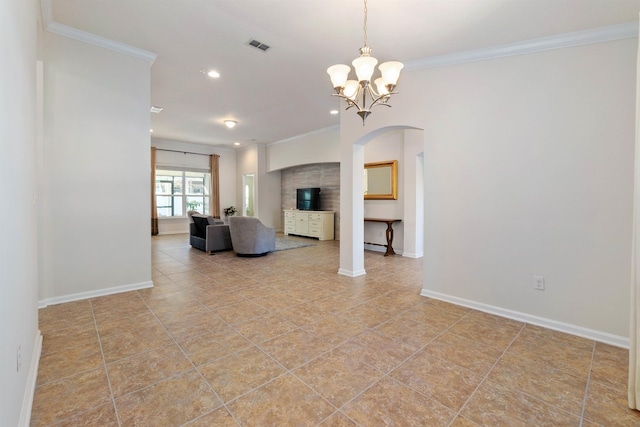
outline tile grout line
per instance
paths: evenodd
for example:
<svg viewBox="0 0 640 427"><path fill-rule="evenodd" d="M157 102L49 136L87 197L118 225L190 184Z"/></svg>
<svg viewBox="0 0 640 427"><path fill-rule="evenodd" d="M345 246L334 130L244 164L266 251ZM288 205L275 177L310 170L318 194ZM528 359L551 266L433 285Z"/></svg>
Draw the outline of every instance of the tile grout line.
<svg viewBox="0 0 640 427"><path fill-rule="evenodd" d="M339 343L328 350L322 353L300 365L295 367L293 370L288 368L262 348L261 344L278 338L297 330L310 334L322 341L322 339L311 332L307 331L301 326L296 324L277 314L281 310L275 311L269 308L261 306L269 313L256 317L258 318L270 315L275 315L281 318L295 326L296 327L281 334L259 343L255 342L241 333L234 325L219 317L227 326L246 339L262 353L284 369L284 372L269 380L237 396L225 403L231 403L251 393L256 390L276 381L288 374L291 375L308 388L322 400L335 409L327 418L338 412L341 412L339 408L334 405L297 375L293 371L309 364L336 349L347 341L358 337L368 332L374 332L373 329L364 325L364 330L352 337ZM215 314L215 309L203 304L200 300L197 300L213 314ZM306 302L293 305L282 310L306 303L312 302L307 300ZM215 360L219 360L230 356L229 354ZM342 317L339 313L327 313ZM356 422L345 414L341 413L350 420ZM254 320L257 318L253 318L246 321ZM404 313L410 309L401 312ZM374 384L379 382L375 380ZM369 367L374 368L364 363ZM319 299L324 297L319 297Z"/></svg>
<svg viewBox="0 0 640 427"><path fill-rule="evenodd" d="M586 410L588 400L588 396L591 380L591 376L595 357L596 347L596 341L593 342L592 353L588 373L585 389L583 400L581 413L579 427L582 427L584 422L584 417Z"/></svg>
<svg viewBox="0 0 640 427"><path fill-rule="evenodd" d="M267 313L256 318L248 319L247 321L253 320L270 315L275 315L296 327L265 341L257 343L244 335L232 324L221 318L220 318L225 324L247 340L262 353L275 363L283 368L284 372L269 380L239 395L228 401L229 404L251 393L256 390L265 386L287 375L291 375L312 391L316 395L330 406L336 409L328 417L340 411L339 409L297 375L293 371L298 369L329 353L337 348L347 340L342 341L335 346L300 365L295 367L293 370L288 368L265 350L260 344L263 344L298 330L302 332L307 333L322 341L322 339L311 332L307 331L302 327L277 314L280 311L310 302L312 301L306 301L275 311L266 307L258 305L266 310ZM350 339L354 338L363 334L370 328L364 328L366 329ZM205 306L214 314L215 310L208 306ZM230 356L229 354L215 360ZM324 298L323 297L315 298L317 299Z"/></svg>
<svg viewBox="0 0 640 427"><path fill-rule="evenodd" d="M480 387L487 381L489 376L506 353L513 344L517 338L521 335L526 326L526 323L523 323L522 327L514 337L496 360L491 367L466 400L457 412L454 418L449 424L450 427L456 418L460 416L463 410L474 396ZM472 312L466 313L468 314Z"/></svg>
<svg viewBox="0 0 640 427"><path fill-rule="evenodd" d="M122 425L116 404L112 386L104 352L102 345L100 332L98 328L97 321L94 308L93 301L89 299L94 324L98 338L98 342L103 362L103 367L106 375L110 393L111 400L115 413L117 422L119 427L122 427Z"/></svg>
<svg viewBox="0 0 640 427"><path fill-rule="evenodd" d="M381 317L385 317L385 321L372 327L362 326L361 322L354 322L362 326L362 329L356 335L351 336L352 331L356 329L351 328L336 328L335 334L326 335L328 341L325 342L334 343L329 345L331 348L320 353L315 352L304 352L291 354L291 356L283 352L274 352L273 355L281 357L283 361L291 360L291 357L294 357L293 360L300 360L300 355L311 354L314 356L305 361L306 357L302 359L304 363L289 369L264 350L269 347L265 343L295 331L302 331L309 334L308 337L311 339L312 336L324 341L320 337L330 333L331 325L328 324L324 329L321 327L322 321L310 320L311 318L306 313L300 313L300 315L296 315L295 310L292 311L290 318L304 319L304 322L296 320L296 323L292 323L282 316L280 312L264 307L266 313L256 318L242 320L244 322L252 321L253 325L248 325L248 328L242 327L241 323L237 322L238 319L233 316L232 310L227 310L222 313L229 321L222 319L212 307L204 305L200 299L205 296L207 280L203 278L211 278L207 272L212 272L215 275L214 269L207 266L213 264L210 259L208 264L203 263L206 257L198 257L198 259L193 258L190 260L189 255L185 251L180 252L177 250L189 245L181 244L180 247L176 241L175 250L168 252L174 255L162 252L159 248L162 246L158 244L153 246L154 253L157 251L162 260L170 259L182 264L194 271L200 271L202 274L196 277L187 273L184 274L176 273L175 275L167 275L154 269L154 274L158 274L157 280L163 282L159 289L162 290L160 293L150 292L138 292L138 296L142 298L147 308L150 309L156 321L158 321L172 340L167 342L166 347L177 345L181 352L191 363L181 368L186 370L127 394L129 395L154 386L164 381L174 379L194 368L200 374L200 380L205 381L215 396L217 396L222 404L209 411L185 422L185 425L205 418L207 415L217 411L218 408L225 407L228 412L226 415L231 415L229 420L233 419L236 423L240 423L234 414L232 414L225 402L220 397L210 383L204 377L197 366L195 366L195 360L199 358L194 358L194 362L186 355L186 349L190 348L187 346L183 348L178 344L178 340L184 341L180 337L187 336L194 328L189 329L189 325L195 317L193 319L182 322L184 324L179 325L179 330L172 326L176 333L175 337L169 333L167 327L150 306L152 304L156 295L160 296L167 291L170 291L171 288L178 292L184 292L184 296L189 296L199 302L197 306L194 304L194 307L200 313L199 307L205 307L202 311L202 325L205 325L206 319L204 318L205 313L213 314L216 319L219 319L220 327L208 327L202 330L211 331L223 328L223 324L230 328L227 333L231 334L232 331L243 338L243 343L248 345L238 351L243 351L249 348L249 346L253 347L284 370L278 375L266 382L247 391L240 395L235 397L228 402L236 402L237 400L291 373L291 379L302 382L309 390L309 397L318 395L316 405L321 405L326 399L309 384L315 383L312 377L309 377L311 382L308 383L301 379L299 375L303 375L304 371L299 369L312 364L329 353L349 342L349 340L355 340L362 335L370 333L385 337L384 346L375 345L376 340L374 340L374 345L369 345L367 348L375 354L376 348L388 348L386 344L390 344L392 341L387 341L389 339L394 340L396 344L407 342L412 344L420 344L420 342L426 342L425 344L416 349L415 351L399 363L391 364L387 362L393 361L386 356L378 362L375 359L369 362L383 367L386 365L392 366L390 369L385 369L386 373L377 370L379 373L377 378L373 377L373 383L350 399L345 401L339 408L330 402L327 402L328 407L325 409L329 410L333 408L333 412L317 423L315 421L309 424L319 425L330 421L336 422L341 419L346 422L348 419L360 427L361 424L357 423L343 412L347 405L353 405L353 401L358 399L358 405L361 400L367 401L370 395L364 397L361 396L386 378L386 381L396 381L399 387L401 384L419 395L423 394L400 380L395 379L393 375L394 370L397 370L422 351L426 352L429 345L433 345L434 340L442 339L443 334L448 332L456 336L472 339L465 336L454 333L451 329L453 327L461 321L470 317L469 316L477 310L470 310L462 314L459 318L439 332L437 331L428 331L419 335L409 333L406 339L399 335L404 329L406 331L414 328L426 329L425 325L430 325L429 320L432 317L428 315L423 317L407 316L408 312L420 306L412 304L406 308L402 308L404 304L411 300L396 299L392 297L386 298L384 296L396 292L398 296L402 296L404 290L410 291L416 289L416 286L410 286L407 281L400 283L403 288L384 292L384 288L379 285L378 281L373 282L367 281L351 281L352 287L346 286L353 291L354 296L361 292L366 296L365 300L360 300L356 306L361 306L371 303L372 306L376 306L383 315ZM335 280L321 284L318 280L308 279L308 276L301 280L302 283L291 283L291 285L296 285L291 287L295 292L291 294L291 297L302 296L297 304L315 304L320 299L330 295L339 295L340 299L349 297L349 292L341 292L339 290L342 284L348 284L347 282ZM524 326L517 331L517 333L508 345L501 351L493 352L493 356L496 357L494 364L488 365L490 368L482 378L482 369L478 370L480 375L477 377L480 382L470 394L466 401L458 411L452 411L455 412L454 418L448 424L450 426L455 424L454 420L460 417L466 407L470 407L470 402L475 402L474 395L476 399L480 396L480 391L483 384L486 386L492 373L500 369L498 366L501 361L505 361L509 354L516 355L520 353L518 343L514 342L519 338L521 339L527 336L528 324L524 323ZM109 307L102 307L99 300L94 299L92 303L93 328L96 330L102 355L104 367L110 389L112 403L116 414L115 420L119 425L124 425L126 421L121 422L119 413L117 412L114 391L118 386L117 378L114 376L114 384L111 384L111 379L109 375L109 368L112 368L113 363L106 364L105 351L109 352L109 343L104 343L107 346L107 351L102 348L103 343L101 341L107 335L101 334L97 331L97 317L102 317L101 309ZM541 388L542 392L539 392L538 388L531 389L531 392L526 392L518 388L511 389L521 395L524 401L530 400L533 405L546 405L551 412L557 411L571 416L574 419L578 415L556 406L563 402L552 400L547 402L547 394ZM597 372L591 372L595 363L597 368L597 354L595 350L598 347L594 344L591 346L591 362L582 400L582 410L579 413L580 426L588 424L589 420L583 417L590 408L587 408L589 390L594 390L593 388L598 383L594 381ZM258 274L258 270L251 264L235 262L229 257L216 259L215 262L221 261L220 266L226 269L239 269L247 273L247 286L254 283ZM223 285L223 278L217 276L215 286L220 286L220 289L223 289L230 293L240 293L243 299L259 305L259 302L251 297L253 292L242 283L242 281L231 279L230 287ZM284 319L293 329L281 333L278 336L270 337L269 340L263 340L258 343L260 337L269 336L271 331L279 331L279 326L272 328L267 325L261 328L260 325L265 322L258 319L271 315ZM288 289L288 282L278 280L275 275L272 277L272 271L286 270L286 263L274 263L269 266L269 271L266 272L267 275L266 279L269 280L273 279L273 288L282 292ZM313 271L315 275L328 270L323 263L322 265L309 261L303 265L310 267L309 271ZM240 345L236 345L236 341L241 341L235 337L229 345L225 344L227 335L221 333L216 335L221 340L222 348L234 349ZM192 314L188 312L191 310L182 306L181 302L172 304L176 306L175 310L169 307L170 303L166 306L170 308L170 311L178 313L174 319L180 319L182 313ZM351 308L343 310L336 314L335 312L322 313L333 318L332 322L341 322L339 319L345 319L341 316L348 313ZM271 402L272 405L283 405L279 396L280 390L273 385L269 389L274 393ZM80 415L89 411L97 411L95 406L87 410L73 414L63 420L57 420L54 422L68 422L68 420L80 419ZM362 316L367 310L362 310L360 314L360 320L366 322L369 319L378 317L375 311L372 311L369 318L368 315ZM211 351L202 353L204 360L219 353L216 348L211 347ZM150 351L145 345L144 351L121 359L133 358L140 354L142 355L141 359L144 359L144 352ZM211 362L225 357L233 357L233 353L237 353L236 350L221 357L216 357ZM251 339L239 332L241 329L246 330L248 334L256 337ZM402 319L404 315L406 319L410 319L416 323L408 323L397 320ZM323 295L319 288L325 287L330 293ZM449 361L446 352L441 353L442 360ZM204 337L207 332L203 332L190 338ZM307 294L304 289L308 285L314 288ZM265 298L279 298L279 295L265 295ZM438 333L427 342L424 338L428 338L434 332ZM364 421L365 418L359 418L361 423L366 426L369 421ZM358 352L353 353L353 359L359 359ZM399 272L399 269L395 269L391 274L404 274ZM579 396L579 389L570 396ZM373 368L362 360L364 370L366 366ZM504 377L507 384L510 383L510 377ZM379 307L375 303L370 302L377 299L380 305ZM383 325L394 322L396 323L383 328ZM161 312L165 309L159 306L156 307ZM392 316L386 318L385 311ZM245 422L251 422L253 418L246 419ZM393 303L394 301L400 303L396 307ZM523 384L521 385L529 390L531 388ZM240 314L240 319L248 314ZM347 339L343 339L343 329ZM340 342L336 342L335 338L340 338ZM362 341L358 347L360 347L365 344ZM271 305L278 305L276 300ZM315 398L312 397L310 402L314 402ZM320 414L319 407L317 406L318 412L315 413ZM544 364L551 367L556 365ZM442 307L443 311L446 311L446 307ZM251 399L244 399L243 403ZM310 421L315 418L309 418L307 421ZM324 346L318 348L322 351ZM228 353L226 350L220 354ZM148 300L143 295L150 297ZM99 311L101 316L96 316ZM325 307L325 303L322 304L323 309ZM340 400L336 400L336 403L340 403ZM399 309L397 313L394 308ZM162 289L165 284L168 286ZM207 292L207 295L214 295ZM229 307L233 305L223 306L224 307ZM454 310L452 313L459 313ZM422 319L424 322L415 319ZM336 372L343 372L341 369ZM318 390L325 390L321 387ZM275 322L278 326L280 322ZM503 383L501 380L497 384ZM238 405L233 405L235 409ZM215 298L215 295L209 298ZM384 310L386 307L389 311ZM518 353L514 353L517 349ZM463 363L462 359L459 363ZM549 363L553 363L553 359ZM535 369L533 373L535 377ZM410 273L407 267L407 272ZM353 302L357 299L352 299ZM228 335L229 340L231 335ZM281 347L286 350L286 347ZM181 353L176 353L176 356ZM388 354L392 356L393 353ZM460 366L458 363L454 364ZM195 343L198 341L196 338ZM126 414L123 412L124 417ZM484 366L488 364L482 364Z"/></svg>
<svg viewBox="0 0 640 427"><path fill-rule="evenodd" d="M581 422L581 416L576 414L556 405L556 404L548 402L536 395L534 395L529 392L522 390L506 385L508 387L530 398L552 407L570 416L578 417L580 424ZM507 350L511 347L513 343L529 324L528 323L524 323L523 327L516 336L507 347L499 358L489 371L483 380L480 384L484 383L488 376L495 367L502 357L506 354ZM461 410L464 408L470 399L477 390L476 388ZM539 363L538 361L533 363ZM576 376L571 374L569 375ZM594 344L595 347L595 341Z"/></svg>
<svg viewBox="0 0 640 427"><path fill-rule="evenodd" d="M386 373L382 372L383 376L378 380L348 401L343 404L341 408L353 401L384 378L387 377L392 380L398 382L413 391L449 409L453 409L415 389L415 388L391 376L390 373L397 369L420 352L427 348L432 343L441 336L447 332L456 324L463 320L471 311L468 311L457 320L441 331L424 345L419 348L414 352ZM402 312L399 316L411 310L411 308ZM452 419L451 422L455 420L458 415L457 413ZM371 368L376 369L372 365ZM438 359L442 359L435 356Z"/></svg>
<svg viewBox="0 0 640 427"><path fill-rule="evenodd" d="M229 409L226 403L206 379L195 364L189 357L184 350L169 331L163 322L158 317L151 307L147 303L145 299L139 296L155 318L160 322L161 326L170 337L173 342L180 350L184 356L186 358L200 378L204 381L215 396L222 404L218 407L213 408L209 411L183 423L183 425L208 414L222 407L226 410L240 426L240 423ZM157 384L164 381L160 381L149 386ZM177 374L169 378L179 375ZM202 304L199 300L198 303Z"/></svg>
<svg viewBox="0 0 640 427"><path fill-rule="evenodd" d="M225 324L241 336L246 339L263 354L273 361L275 363L283 368L284 372L269 380L237 396L225 403L231 403L251 393L256 390L276 381L278 379L288 374L291 375L300 381L314 393L332 407L336 407L328 401L305 382L292 372L292 370L287 367L263 349L259 344L273 340L297 330L305 332L301 327L292 322L288 322L295 326L295 328L261 343L257 343L245 336L230 323L225 320L220 318ZM307 364L328 352L328 351L295 368L296 369ZM273 315L277 315L269 309L263 307L269 312L263 316L271 314ZM228 357L237 352L235 352L217 359L218 360ZM211 311L214 315L215 312ZM262 315L257 318L263 317ZM247 349L243 349L242 351Z"/></svg>
<svg viewBox="0 0 640 427"><path fill-rule="evenodd" d="M264 350L260 344L280 337L297 330L308 333L321 340L321 339L311 332L306 331L303 327L292 322L284 318L283 319L294 325L295 328L261 343L257 343L245 336L230 323L216 314L216 310L224 307L219 307L215 309L203 303L198 298L194 298L210 312L215 315L230 328L253 344L260 351L284 369L284 372L268 381L253 388L241 394L226 402L222 399L219 399L222 401L229 412L236 419L226 405L226 403L230 403L242 397L247 395L256 390L267 385L288 374L290 374L301 382L320 398L332 407L337 409L330 416L338 412L340 412L346 417L352 421L356 422L343 413L340 408L344 407L345 404L353 400L370 388L376 384L385 377L388 377L395 381L398 381L388 375L394 368L385 373L370 365L363 361L365 365L381 373L381 377L344 404L339 408L328 401L308 384L300 378L290 369L285 366ZM369 327L358 322L364 329L361 332L354 336L337 344L330 349L318 355L312 359L293 369L296 370L306 365L336 349L347 341L348 341L363 335L369 332L385 337L385 335L375 330L379 326L400 317L405 313L416 307L412 305L379 324L373 327ZM365 304L375 299L394 292L390 291L386 291L374 296L368 296L366 300L362 301L354 306L341 311L337 313L327 313L327 315L335 315L344 318L341 313L345 312L354 308ZM412 357L428 345L428 343L419 348L404 360L395 367L400 366L400 365ZM468 314L467 312L463 316L447 328L428 342L431 342ZM282 318L283 317L276 313L278 312L266 307L262 307L269 312L263 316L271 314ZM312 303L313 300L323 298L324 296L309 301L305 301L294 305L299 305L307 303ZM243 300L251 301L251 300L243 296ZM232 306L238 304L238 303L225 306L226 307ZM195 369L200 373L199 369L194 365ZM212 389L214 388L203 378ZM386 310L380 309L387 313L389 313ZM338 291L329 293L334 294ZM222 357L222 358L230 356L228 355ZM172 338L173 340L173 335L170 334ZM154 311L149 307L152 312Z"/></svg>
<svg viewBox="0 0 640 427"><path fill-rule="evenodd" d="M356 422L341 410L347 405L357 399L367 391L372 388L385 378L389 378L391 380L399 383L413 391L443 406L448 408L447 406L434 399L427 396L410 386L400 381L389 375L394 370L401 366L418 353L423 350L436 339L447 331L454 325L463 319L468 313L466 313L459 319L450 325L435 336L427 343L420 347L399 363L393 368L386 372L381 371L373 366L372 366L362 360L362 363L380 373L381 377L376 380L342 404L336 412L340 412L349 419ZM376 328L383 324L391 321L396 318L400 318L405 313L416 307L411 307L399 313L390 319L376 326ZM364 333L369 332L386 337L385 335L377 332L372 328L366 327L366 330L357 336L363 335ZM360 425L357 421L356 425Z"/></svg>

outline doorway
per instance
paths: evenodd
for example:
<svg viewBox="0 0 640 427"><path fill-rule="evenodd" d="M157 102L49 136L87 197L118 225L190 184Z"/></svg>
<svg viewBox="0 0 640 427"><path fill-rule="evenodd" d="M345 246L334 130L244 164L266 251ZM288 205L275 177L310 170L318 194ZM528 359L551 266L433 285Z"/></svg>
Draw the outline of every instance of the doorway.
<svg viewBox="0 0 640 427"><path fill-rule="evenodd" d="M253 173L248 174L243 174L243 194L242 215L251 217L255 216L254 208L255 190L255 177Z"/></svg>

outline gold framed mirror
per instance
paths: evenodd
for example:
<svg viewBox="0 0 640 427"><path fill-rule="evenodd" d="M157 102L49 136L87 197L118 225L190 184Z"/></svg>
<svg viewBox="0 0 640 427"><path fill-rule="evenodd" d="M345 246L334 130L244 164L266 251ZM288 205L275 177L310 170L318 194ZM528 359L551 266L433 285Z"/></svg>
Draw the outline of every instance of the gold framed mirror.
<svg viewBox="0 0 640 427"><path fill-rule="evenodd" d="M364 200L397 200L397 160L371 163L364 164Z"/></svg>

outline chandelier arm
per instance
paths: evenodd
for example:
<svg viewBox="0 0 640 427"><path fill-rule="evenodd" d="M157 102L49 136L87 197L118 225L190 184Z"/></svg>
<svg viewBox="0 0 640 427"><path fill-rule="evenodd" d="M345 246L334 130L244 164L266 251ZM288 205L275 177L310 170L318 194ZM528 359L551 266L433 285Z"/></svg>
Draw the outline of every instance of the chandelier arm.
<svg viewBox="0 0 640 427"><path fill-rule="evenodd" d="M399 92L390 92L390 93L380 96L375 99L370 103L369 108L370 109L375 106L378 105L383 105L389 107L391 107L391 105L387 104L386 101L391 98L392 93L393 94L397 94Z"/></svg>
<svg viewBox="0 0 640 427"><path fill-rule="evenodd" d="M348 106L345 110L347 110L353 107L355 107L360 111L363 109L354 101L350 98L342 94L331 94L331 96L336 96L345 100Z"/></svg>

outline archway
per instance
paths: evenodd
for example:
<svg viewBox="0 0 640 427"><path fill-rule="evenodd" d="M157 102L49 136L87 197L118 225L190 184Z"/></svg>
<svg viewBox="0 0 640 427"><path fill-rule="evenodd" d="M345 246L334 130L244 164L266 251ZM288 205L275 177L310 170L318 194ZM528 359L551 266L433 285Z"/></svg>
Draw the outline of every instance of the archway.
<svg viewBox="0 0 640 427"><path fill-rule="evenodd" d="M397 125L378 128L360 137L351 144L341 144L341 188L341 199L340 266L338 273L352 277L366 274L364 266L364 198L358 195L364 194L363 180L365 157L365 145L386 133L402 131L403 151L400 160L403 165L403 188L400 193L403 199L397 201L403 205L404 238L403 246L408 249L407 256L416 257L422 256L424 244L424 198L423 194L424 180L422 161L424 149L424 130L412 126Z"/></svg>

